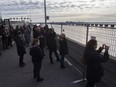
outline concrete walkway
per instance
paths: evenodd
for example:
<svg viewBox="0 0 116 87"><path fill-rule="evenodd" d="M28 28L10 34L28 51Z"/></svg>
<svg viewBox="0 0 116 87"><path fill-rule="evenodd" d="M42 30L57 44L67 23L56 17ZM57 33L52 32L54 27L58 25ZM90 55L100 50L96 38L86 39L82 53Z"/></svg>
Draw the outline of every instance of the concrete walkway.
<svg viewBox="0 0 116 87"><path fill-rule="evenodd" d="M75 72L73 68L66 63L66 69L61 69L60 67L60 63L55 60L55 56L54 59L55 64L54 65L50 64L48 56L48 51L49 50L45 49L45 55L46 55L43 61L43 64L41 72L41 78L42 76L45 80L42 82L37 83L35 79L33 79L33 75L32 70L33 72L33 66L31 60L31 56L29 54L29 48L30 50L29 46L27 49L27 53L24 58L24 63L25 61L26 65L24 68L20 68L18 64L19 57L18 57L15 44L14 43L13 47L7 50L3 51L3 55L1 56L0 57L0 87L85 87L85 83L73 84L72 82L76 80L81 78L81 76L76 72Z"/></svg>

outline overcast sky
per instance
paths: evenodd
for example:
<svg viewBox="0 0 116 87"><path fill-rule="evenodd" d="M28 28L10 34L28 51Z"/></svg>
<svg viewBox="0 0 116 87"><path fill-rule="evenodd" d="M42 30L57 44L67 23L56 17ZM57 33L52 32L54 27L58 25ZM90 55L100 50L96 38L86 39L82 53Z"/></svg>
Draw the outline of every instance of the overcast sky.
<svg viewBox="0 0 116 87"><path fill-rule="evenodd" d="M116 22L116 0L46 0L47 8L47 15L50 16L50 20L48 21L95 21L93 22L100 21L105 21ZM32 20L35 21L44 21L44 0L4 0L0 1L0 10L3 18L17 18L26 17L26 18L31 16Z"/></svg>

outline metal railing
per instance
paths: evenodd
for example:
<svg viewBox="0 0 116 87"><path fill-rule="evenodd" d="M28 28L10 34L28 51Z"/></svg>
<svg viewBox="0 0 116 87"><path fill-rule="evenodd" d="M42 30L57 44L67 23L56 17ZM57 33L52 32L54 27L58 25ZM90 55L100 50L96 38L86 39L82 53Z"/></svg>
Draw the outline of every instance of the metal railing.
<svg viewBox="0 0 116 87"><path fill-rule="evenodd" d="M102 28L104 27L93 26L89 26L85 25L84 26L80 25L71 25L55 24L51 24L48 26L52 27L51 26L55 29L54 30L57 34L61 34L62 32L66 34L66 38L67 37L73 40L85 45L87 41L91 39L91 37L96 37L96 39L98 42L98 47L101 46L103 45L101 44L105 44L109 46L110 46L109 53L109 54L114 57L111 57L115 60L116 60L115 56L116 58L116 30L115 28L107 27Z"/></svg>

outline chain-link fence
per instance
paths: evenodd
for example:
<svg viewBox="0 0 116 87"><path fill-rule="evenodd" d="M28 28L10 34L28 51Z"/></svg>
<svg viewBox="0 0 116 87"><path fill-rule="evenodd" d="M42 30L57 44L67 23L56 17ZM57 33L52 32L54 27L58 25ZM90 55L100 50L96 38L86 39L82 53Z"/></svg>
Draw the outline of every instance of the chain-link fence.
<svg viewBox="0 0 116 87"><path fill-rule="evenodd" d="M67 37L73 40L85 45L87 43L85 42L89 40L93 37L96 38L97 42L98 40L98 47L101 46L103 45L101 44L105 44L109 46L110 46L109 53L109 54L114 57L111 58L116 59L115 56L116 58L116 45L115 47L116 43L116 29L114 28L106 28L93 26L87 27L89 26L81 26L77 25L79 26L73 25L68 25L56 24L52 24L52 27L53 27L55 32L58 34L60 34L62 32L66 34L66 38ZM51 25L49 25L50 26L51 28Z"/></svg>

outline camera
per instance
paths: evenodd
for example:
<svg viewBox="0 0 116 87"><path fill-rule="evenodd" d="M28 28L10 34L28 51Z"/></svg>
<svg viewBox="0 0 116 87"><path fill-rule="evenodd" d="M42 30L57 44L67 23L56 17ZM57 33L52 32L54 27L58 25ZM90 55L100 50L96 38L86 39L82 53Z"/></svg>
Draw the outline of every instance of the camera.
<svg viewBox="0 0 116 87"><path fill-rule="evenodd" d="M109 46L105 45L105 50L109 50Z"/></svg>
<svg viewBox="0 0 116 87"><path fill-rule="evenodd" d="M105 47L110 47L106 45L105 45Z"/></svg>
<svg viewBox="0 0 116 87"><path fill-rule="evenodd" d="M108 46L105 44L103 44L102 47L103 49L108 50L109 50L109 46Z"/></svg>

